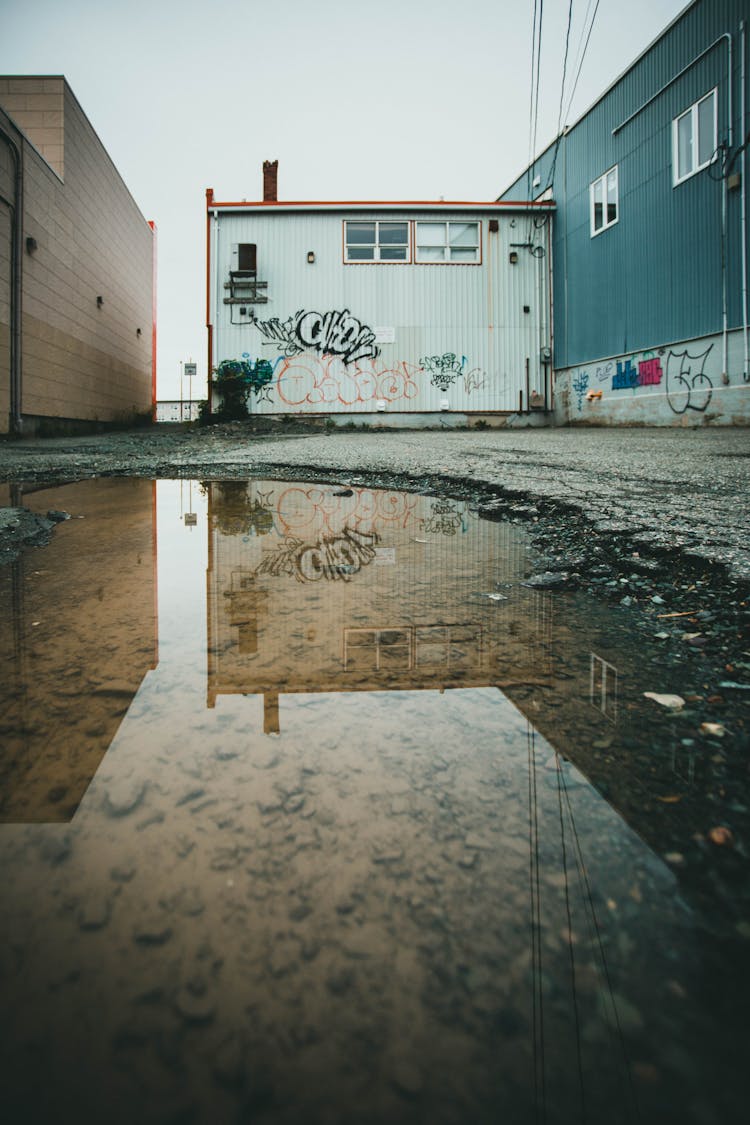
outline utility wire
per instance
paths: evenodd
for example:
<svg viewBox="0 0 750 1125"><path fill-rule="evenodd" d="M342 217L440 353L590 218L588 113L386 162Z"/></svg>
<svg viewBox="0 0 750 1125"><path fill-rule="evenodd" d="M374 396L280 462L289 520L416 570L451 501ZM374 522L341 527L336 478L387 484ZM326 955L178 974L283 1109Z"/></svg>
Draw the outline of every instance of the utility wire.
<svg viewBox="0 0 750 1125"><path fill-rule="evenodd" d="M555 147L545 190L554 184L554 177L558 153L562 136L561 130L566 77L573 6L573 0L570 0L569 4L562 75Z"/></svg>
<svg viewBox="0 0 750 1125"><path fill-rule="evenodd" d="M527 746L529 793L529 851L530 873L530 916L532 955L532 1015L535 1123L546 1123L546 1091L544 1043L544 1018L542 970L541 923L541 898L539 862L538 808L535 747L533 726L527 723Z"/></svg>
<svg viewBox="0 0 750 1125"><path fill-rule="evenodd" d="M569 113L578 83L589 42L599 6L601 0L596 0L596 4L592 16L582 53L581 54L575 79L566 108L565 117Z"/></svg>

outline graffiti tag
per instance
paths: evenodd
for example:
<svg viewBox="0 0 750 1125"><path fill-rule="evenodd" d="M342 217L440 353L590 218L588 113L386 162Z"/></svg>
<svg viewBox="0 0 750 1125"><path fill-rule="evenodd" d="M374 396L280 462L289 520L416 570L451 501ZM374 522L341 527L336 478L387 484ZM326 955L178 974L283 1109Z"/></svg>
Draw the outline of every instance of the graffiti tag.
<svg viewBox="0 0 750 1125"><path fill-rule="evenodd" d="M642 386L655 385L661 383L663 373L660 358L656 357L642 360L638 363L637 371L630 357L623 361L617 361L616 372L612 377L612 390L633 389Z"/></svg>
<svg viewBox="0 0 750 1125"><path fill-rule="evenodd" d="M323 579L348 581L365 566L370 564L376 556L375 546L380 538L376 532L363 532L346 526L340 534L331 536L322 536L313 544L291 537L273 554L266 556L255 569L254 575L268 574L276 577L282 575L293 576L298 582L309 582Z"/></svg>
<svg viewBox="0 0 750 1125"><path fill-rule="evenodd" d="M477 367L464 374L464 392L468 395L474 391L484 389L486 381L486 372Z"/></svg>
<svg viewBox="0 0 750 1125"><path fill-rule="evenodd" d="M460 363L454 353L445 353L441 356L422 357L419 362L421 368L430 375L430 382L444 392L449 389L462 373L466 362L466 357L462 356Z"/></svg>
<svg viewBox="0 0 750 1125"><path fill-rule="evenodd" d="M589 377L588 372L578 372L572 382L572 386L577 398L577 408L581 412L583 400L589 385Z"/></svg>
<svg viewBox="0 0 750 1125"><path fill-rule="evenodd" d="M347 309L330 311L324 314L316 311L299 310L283 322L276 318L254 322L265 339L277 345L279 350L287 357L293 357L308 349L315 351L322 355L340 356L346 365L368 357L375 358L381 353L375 342L375 333Z"/></svg>
<svg viewBox="0 0 750 1125"><path fill-rule="evenodd" d="M690 355L687 349L681 352L670 351L667 358L666 389L667 400L673 412L679 415L691 410L704 413L712 397L713 384L710 378L705 372L706 361L713 347L712 343L704 352L697 355Z"/></svg>
<svg viewBox="0 0 750 1125"><path fill-rule="evenodd" d="M420 391L413 376L422 374L421 369L403 360L388 369L372 359L347 364L338 357L324 359L309 355L286 358L279 369L275 384L280 400L290 406L315 405L338 403L344 406L380 400L387 402L414 399Z"/></svg>

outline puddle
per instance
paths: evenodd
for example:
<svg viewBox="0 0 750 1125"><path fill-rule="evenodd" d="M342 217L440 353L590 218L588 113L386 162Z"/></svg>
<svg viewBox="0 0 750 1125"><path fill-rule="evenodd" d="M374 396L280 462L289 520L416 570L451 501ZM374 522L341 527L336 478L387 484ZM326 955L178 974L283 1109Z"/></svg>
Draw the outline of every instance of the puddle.
<svg viewBox="0 0 750 1125"><path fill-rule="evenodd" d="M378 1123L675 1122L708 1125L742 1117L749 925L739 893L744 853L706 845L706 834L731 809L735 824L748 813L726 785L732 750L697 733L689 714L666 715L642 693L679 691L621 613L522 585L531 570L522 529L481 520L466 503L418 495L269 481L208 483L106 479L24 493L24 504L72 513L49 545L1 571L0 820L4 1101L14 1122Z"/></svg>

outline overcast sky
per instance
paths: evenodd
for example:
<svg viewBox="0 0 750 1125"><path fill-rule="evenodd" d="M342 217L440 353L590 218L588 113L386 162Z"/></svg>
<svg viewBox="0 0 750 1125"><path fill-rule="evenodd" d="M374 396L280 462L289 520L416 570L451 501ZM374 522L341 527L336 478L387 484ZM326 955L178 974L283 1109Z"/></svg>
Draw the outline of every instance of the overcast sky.
<svg viewBox="0 0 750 1125"><path fill-rule="evenodd" d="M262 197L262 160L278 158L280 199L493 199L523 170L528 158L534 0L214 0L0 0L0 74L64 74L142 211L158 227L158 398L178 396L181 360L198 362L197 394L205 395L205 188L213 187L219 201ZM562 120L570 125L687 4L687 0L600 0L574 97ZM558 122L569 0L544 0L537 152L555 137ZM564 108L568 104L580 54L598 0L573 0Z"/></svg>

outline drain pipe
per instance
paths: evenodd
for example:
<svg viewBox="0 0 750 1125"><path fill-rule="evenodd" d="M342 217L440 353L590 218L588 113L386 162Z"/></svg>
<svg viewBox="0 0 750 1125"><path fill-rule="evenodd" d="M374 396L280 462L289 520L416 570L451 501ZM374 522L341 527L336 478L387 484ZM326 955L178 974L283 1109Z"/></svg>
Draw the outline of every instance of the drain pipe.
<svg viewBox="0 0 750 1125"><path fill-rule="evenodd" d="M10 427L12 432L18 434L22 432L21 402L22 398L22 343L21 320L23 253L22 239L23 211L23 179L22 152L13 137L0 124L0 136L7 144L14 163L14 202L5 200L11 212L11 283L10 306Z"/></svg>
<svg viewBox="0 0 750 1125"><path fill-rule="evenodd" d="M740 25L741 39L741 62L740 71L742 138L745 143L742 155L741 184L742 289L743 325L743 382L750 382L750 365L748 341L748 251L747 214L747 148L746 79L746 22L743 18Z"/></svg>

